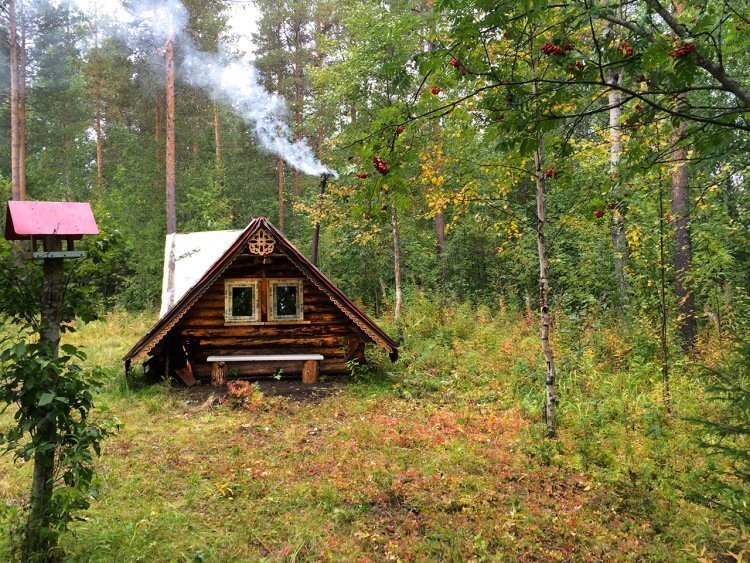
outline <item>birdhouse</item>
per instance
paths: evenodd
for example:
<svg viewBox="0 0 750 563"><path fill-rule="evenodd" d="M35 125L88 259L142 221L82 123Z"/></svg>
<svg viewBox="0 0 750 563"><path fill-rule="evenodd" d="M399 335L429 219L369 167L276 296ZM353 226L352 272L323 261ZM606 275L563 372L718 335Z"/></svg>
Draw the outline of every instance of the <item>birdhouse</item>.
<svg viewBox="0 0 750 563"><path fill-rule="evenodd" d="M80 258L86 253L74 251L74 241L79 240L85 235L97 235L99 231L89 203L71 202L7 201L5 236L6 240L31 240L35 258ZM62 251L62 241L66 241L66 250ZM43 251L39 251L39 241L41 241Z"/></svg>

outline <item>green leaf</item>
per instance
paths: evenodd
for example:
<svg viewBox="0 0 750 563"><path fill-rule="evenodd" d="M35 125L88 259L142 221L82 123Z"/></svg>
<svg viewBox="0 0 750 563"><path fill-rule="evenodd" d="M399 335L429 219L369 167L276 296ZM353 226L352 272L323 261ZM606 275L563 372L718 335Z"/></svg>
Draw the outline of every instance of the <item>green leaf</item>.
<svg viewBox="0 0 750 563"><path fill-rule="evenodd" d="M54 393L47 392L42 394L39 400L38 405L41 406L45 406L51 403L55 398L55 397Z"/></svg>

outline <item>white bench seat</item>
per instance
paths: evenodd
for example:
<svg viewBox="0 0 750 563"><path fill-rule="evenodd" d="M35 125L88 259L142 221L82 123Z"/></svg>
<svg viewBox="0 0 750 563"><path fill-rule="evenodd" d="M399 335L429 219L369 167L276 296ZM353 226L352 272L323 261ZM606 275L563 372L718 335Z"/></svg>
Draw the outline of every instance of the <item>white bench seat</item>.
<svg viewBox="0 0 750 563"><path fill-rule="evenodd" d="M206 362L212 365L211 377L212 385L217 386L222 386L226 384L227 376L225 369L227 363L244 362L270 362L299 361L304 362L302 370L302 382L308 384L313 384L318 382L319 376L319 362L324 359L324 356L319 354L281 354L277 355L243 355L221 356L209 356Z"/></svg>
<svg viewBox="0 0 750 563"><path fill-rule="evenodd" d="M207 362L211 363L216 362L250 362L273 361L298 361L323 360L325 356L318 354L289 354L285 355L247 355L225 356L211 356L207 358Z"/></svg>

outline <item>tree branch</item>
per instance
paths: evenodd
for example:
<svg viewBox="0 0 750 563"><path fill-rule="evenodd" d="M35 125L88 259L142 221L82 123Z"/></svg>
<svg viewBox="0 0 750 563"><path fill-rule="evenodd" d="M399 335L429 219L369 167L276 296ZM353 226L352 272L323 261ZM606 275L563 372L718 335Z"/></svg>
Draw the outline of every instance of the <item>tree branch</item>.
<svg viewBox="0 0 750 563"><path fill-rule="evenodd" d="M703 56L697 48L695 51L697 64L709 73L723 86L725 90L735 95L746 107L750 107L750 91L737 81L727 75L723 66ZM680 24L658 0L644 0L648 5L657 12L664 21L676 35L683 39L691 38L691 34L687 28Z"/></svg>

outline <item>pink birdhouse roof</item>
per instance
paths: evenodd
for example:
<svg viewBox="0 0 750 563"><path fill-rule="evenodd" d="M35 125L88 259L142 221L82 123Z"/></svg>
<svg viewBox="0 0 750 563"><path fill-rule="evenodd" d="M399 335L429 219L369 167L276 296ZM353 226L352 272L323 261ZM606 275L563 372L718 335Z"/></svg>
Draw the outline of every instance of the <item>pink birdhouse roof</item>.
<svg viewBox="0 0 750 563"><path fill-rule="evenodd" d="M10 240L27 240L33 237L39 237L53 235L68 239L80 239L84 235L97 235L99 231L89 203L74 202L7 201L7 209L5 231L5 239Z"/></svg>

